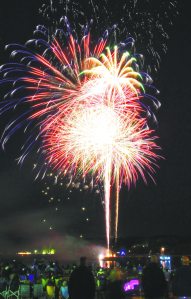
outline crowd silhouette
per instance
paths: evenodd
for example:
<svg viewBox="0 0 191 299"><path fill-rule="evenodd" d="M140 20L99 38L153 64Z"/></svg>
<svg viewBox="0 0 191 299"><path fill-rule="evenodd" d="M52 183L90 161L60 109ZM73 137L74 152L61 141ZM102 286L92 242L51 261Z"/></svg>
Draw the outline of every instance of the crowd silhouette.
<svg viewBox="0 0 191 299"><path fill-rule="evenodd" d="M150 260L145 264L124 265L122 266L116 262L101 268L99 264L87 264L86 257L81 257L79 266L75 264L63 265L57 262L48 261L43 259L35 260L29 264L24 264L15 260L11 261L1 261L0 266L0 298L38 298L61 299L112 299L135 298L155 299L174 298L191 298L191 271L190 260L188 256L183 256L181 260L181 265L175 269L166 269L161 266L157 256L151 256Z"/></svg>

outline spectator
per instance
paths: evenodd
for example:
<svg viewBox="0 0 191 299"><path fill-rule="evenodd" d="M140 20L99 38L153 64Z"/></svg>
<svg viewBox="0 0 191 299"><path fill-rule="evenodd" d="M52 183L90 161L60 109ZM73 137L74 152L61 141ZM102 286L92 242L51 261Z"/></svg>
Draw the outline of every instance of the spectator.
<svg viewBox="0 0 191 299"><path fill-rule="evenodd" d="M61 298L66 299L68 299L69 298L68 289L67 281L63 281L61 287L60 288L60 292Z"/></svg>
<svg viewBox="0 0 191 299"><path fill-rule="evenodd" d="M172 291L174 296L188 298L186 299L191 298L191 269L189 257L185 256L183 256L181 260L182 264L183 265L179 268L177 270L172 281Z"/></svg>
<svg viewBox="0 0 191 299"><path fill-rule="evenodd" d="M69 293L69 298L72 299L93 299L95 295L95 284L94 277L92 273L88 268L86 265L86 259L85 257L81 257L80 262L80 266L75 269L72 273L69 279L68 289Z"/></svg>
<svg viewBox="0 0 191 299"><path fill-rule="evenodd" d="M97 298L105 298L104 294L106 290L107 283L106 278L106 274L103 268L100 268L97 272L96 274L95 272L96 280L97 296Z"/></svg>
<svg viewBox="0 0 191 299"><path fill-rule="evenodd" d="M123 282L124 274L119 267L116 267L111 270L111 271L108 278L108 284L107 299L120 299L124 297L123 286Z"/></svg>
<svg viewBox="0 0 191 299"><path fill-rule="evenodd" d="M105 291L106 287L106 277L105 272L103 268L101 268L97 271L96 280L97 289L101 291Z"/></svg>
<svg viewBox="0 0 191 299"><path fill-rule="evenodd" d="M152 256L151 258L151 262L144 268L142 278L142 284L145 297L145 298L149 299L164 298L166 294L167 290L167 285L164 274L162 270L159 265L157 256Z"/></svg>

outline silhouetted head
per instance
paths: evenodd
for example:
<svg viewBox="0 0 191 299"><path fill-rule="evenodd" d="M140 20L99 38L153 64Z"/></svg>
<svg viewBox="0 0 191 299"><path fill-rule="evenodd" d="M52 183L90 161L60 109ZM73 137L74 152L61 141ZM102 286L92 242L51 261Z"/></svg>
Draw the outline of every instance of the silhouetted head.
<svg viewBox="0 0 191 299"><path fill-rule="evenodd" d="M188 256L182 256L181 259L182 265L189 265L190 264L190 260Z"/></svg>
<svg viewBox="0 0 191 299"><path fill-rule="evenodd" d="M86 266L86 257L81 257L80 260L80 266Z"/></svg>
<svg viewBox="0 0 191 299"><path fill-rule="evenodd" d="M152 255L150 259L151 262L154 263L158 263L158 256L156 255Z"/></svg>

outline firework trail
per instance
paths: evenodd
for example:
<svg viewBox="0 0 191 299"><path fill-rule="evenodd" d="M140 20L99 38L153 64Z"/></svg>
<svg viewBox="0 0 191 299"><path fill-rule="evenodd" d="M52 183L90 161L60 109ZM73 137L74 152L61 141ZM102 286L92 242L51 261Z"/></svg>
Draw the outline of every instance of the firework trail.
<svg viewBox="0 0 191 299"><path fill-rule="evenodd" d="M84 27L82 39L77 40L66 17L61 20L64 29L58 28L51 38L47 29L43 26L37 26L35 33L41 38L28 41L25 46L9 45L8 49L12 49L11 56L19 61L1 66L1 72L4 78L1 83L12 83L14 88L6 94L5 100L1 105L1 114L23 105L24 112L8 124L2 137L3 149L11 136L19 129L24 127L24 131L29 134L25 144L23 145L19 163L21 163L35 146L39 157L45 159L45 164L37 171L37 178L40 174L44 177L49 166L59 175L64 176L72 173L74 177L85 177L89 175L96 177L97 182L103 181L107 244L109 249L111 218L110 214L112 185L116 188L116 202L115 237L117 238L119 195L120 188L123 182L129 187L135 184L140 176L146 183L148 175L152 178L155 171L156 162L159 157L156 152L159 148L155 142L154 132L148 128L147 116L152 114L151 106L160 107L159 103L154 96L150 95L147 91L157 92L151 84L152 80L148 74L140 71L138 64L141 59L141 55L133 54L127 51L128 47L131 51L134 44L133 38L128 38L125 43L121 43L111 48L108 31L104 33L97 43L92 42L88 25ZM36 54L36 46L41 53Z"/></svg>

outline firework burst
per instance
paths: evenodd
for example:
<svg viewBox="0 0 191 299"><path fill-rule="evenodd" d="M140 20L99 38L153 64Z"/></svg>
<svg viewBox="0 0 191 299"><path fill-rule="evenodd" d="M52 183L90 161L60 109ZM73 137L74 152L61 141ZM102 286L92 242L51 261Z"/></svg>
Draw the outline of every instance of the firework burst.
<svg viewBox="0 0 191 299"><path fill-rule="evenodd" d="M2 105L1 114L20 105L28 105L28 109L16 119L8 124L2 138L3 147L10 137L18 128L25 126L25 131L30 133L19 160L21 164L32 148L39 142L37 152L46 159L44 176L46 172L47 165L51 167L60 175L72 174L83 177L90 174L103 183L105 195L106 233L108 248L110 236L110 197L112 185L116 185L116 207L115 236L117 237L119 194L121 184L125 183L129 187L137 182L140 176L146 182L147 174L152 177L158 156L154 151L158 149L153 131L148 128L146 115L150 113L150 105L146 105L145 98L158 107L159 103L156 98L147 94L146 89L151 88L151 79L147 74L139 72L137 56L123 50L134 42L130 37L125 47L120 45L116 46L112 49L108 47L109 41L108 34L104 34L95 45L92 45L89 32L78 42L73 35L67 19L65 17L66 32L60 29L50 38L48 34L46 39L29 40L25 47L13 45L18 48L10 54L19 58L19 63L2 66L1 71L5 77L4 81L13 83L14 89L6 95L6 100ZM34 45L44 49L41 54L34 54L30 48ZM37 33L46 36L47 32L45 27L37 26ZM42 169L40 169L37 176L42 173ZM22 91L22 98L18 95Z"/></svg>

